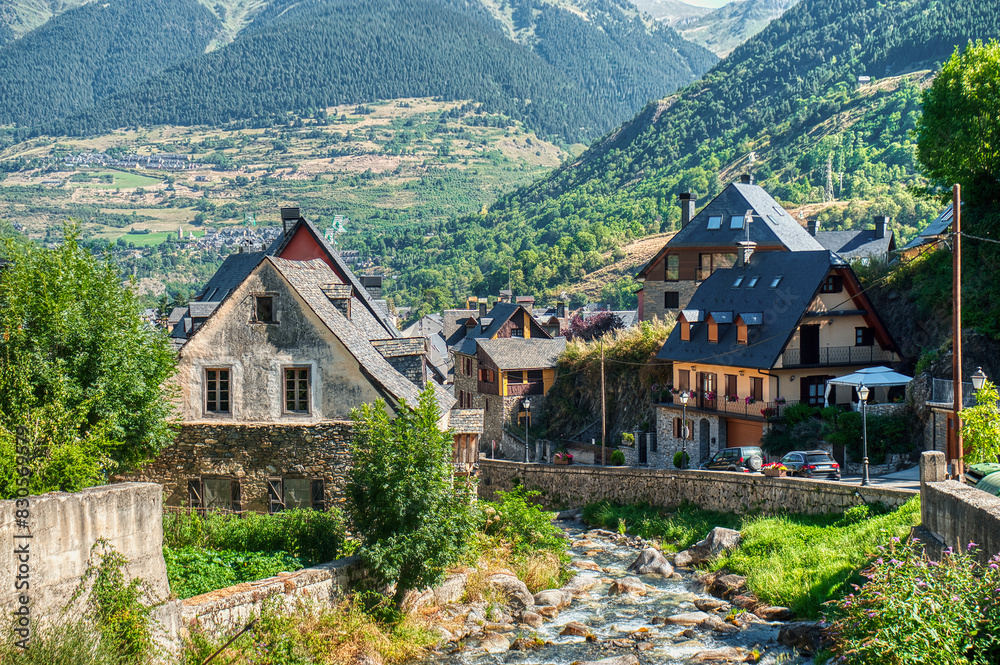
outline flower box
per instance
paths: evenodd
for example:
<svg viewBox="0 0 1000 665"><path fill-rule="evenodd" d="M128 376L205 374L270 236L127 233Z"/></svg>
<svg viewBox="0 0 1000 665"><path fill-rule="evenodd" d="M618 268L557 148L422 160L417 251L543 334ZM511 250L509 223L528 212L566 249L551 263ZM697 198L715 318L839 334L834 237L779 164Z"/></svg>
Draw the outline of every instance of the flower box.
<svg viewBox="0 0 1000 665"><path fill-rule="evenodd" d="M554 459L554 464L559 465L567 465L572 464L572 460L571 458L567 458L561 459L558 458Z"/></svg>
<svg viewBox="0 0 1000 665"><path fill-rule="evenodd" d="M786 469L770 468L764 468L763 471L764 475L768 477L785 477L787 473Z"/></svg>

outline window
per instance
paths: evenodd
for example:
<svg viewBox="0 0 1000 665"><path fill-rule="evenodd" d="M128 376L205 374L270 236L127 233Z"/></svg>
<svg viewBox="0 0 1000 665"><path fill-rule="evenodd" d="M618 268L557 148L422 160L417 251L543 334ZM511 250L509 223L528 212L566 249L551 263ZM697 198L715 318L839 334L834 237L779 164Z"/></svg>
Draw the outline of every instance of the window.
<svg viewBox="0 0 1000 665"><path fill-rule="evenodd" d="M763 377L751 377L751 392L750 397L755 400L763 400Z"/></svg>
<svg viewBox="0 0 1000 665"><path fill-rule="evenodd" d="M744 215L732 215L730 223L730 229L742 229L744 224Z"/></svg>
<svg viewBox="0 0 1000 665"><path fill-rule="evenodd" d="M524 338L524 329L519 327L515 327L511 329L511 337L520 338Z"/></svg>
<svg viewBox="0 0 1000 665"><path fill-rule="evenodd" d="M668 291L664 293L664 305L665 309L679 309L679 292Z"/></svg>
<svg viewBox="0 0 1000 665"><path fill-rule="evenodd" d="M464 372L467 376L471 376L473 372L473 362L471 358L465 358L463 362L464 368Z"/></svg>
<svg viewBox="0 0 1000 665"><path fill-rule="evenodd" d="M685 392L690 390L690 370L678 370L678 390Z"/></svg>
<svg viewBox="0 0 1000 665"><path fill-rule="evenodd" d="M783 276L781 275L777 275L772 281L770 285L770 288L774 289L778 286L781 281Z"/></svg>
<svg viewBox="0 0 1000 665"><path fill-rule="evenodd" d="M678 323L680 327L680 337L681 341L690 341L690 331L691 333L690 323L685 319L681 319Z"/></svg>
<svg viewBox="0 0 1000 665"><path fill-rule="evenodd" d="M707 324L708 324L708 339L709 343L718 343L719 335L718 325L713 318L709 317Z"/></svg>
<svg viewBox="0 0 1000 665"><path fill-rule="evenodd" d="M874 346L874 329L867 327L858 327L856 330L856 346Z"/></svg>
<svg viewBox="0 0 1000 665"><path fill-rule="evenodd" d="M746 345L748 342L748 326L742 320L738 322L737 329L737 340L738 344Z"/></svg>
<svg viewBox="0 0 1000 665"><path fill-rule="evenodd" d="M716 230L721 228L722 220L722 216L709 216L708 221L707 230Z"/></svg>
<svg viewBox="0 0 1000 665"><path fill-rule="evenodd" d="M284 370L285 382L284 396L285 402L285 411L289 413L310 413L310 391L309 368L287 368Z"/></svg>
<svg viewBox="0 0 1000 665"><path fill-rule="evenodd" d="M524 382L523 377L523 373L520 371L512 371L508 373L508 383L513 384L520 384Z"/></svg>
<svg viewBox="0 0 1000 665"><path fill-rule="evenodd" d="M217 368L205 369L205 413L213 413L226 414L230 412L230 369Z"/></svg>
<svg viewBox="0 0 1000 665"><path fill-rule="evenodd" d="M725 374L725 395L728 397L734 397L738 396L737 377L736 375Z"/></svg>
<svg viewBox="0 0 1000 665"><path fill-rule="evenodd" d="M734 282L733 287L736 288L740 287L744 279L744 276L740 275L741 276L738 276Z"/></svg>
<svg viewBox="0 0 1000 665"><path fill-rule="evenodd" d="M839 293L843 291L843 281L841 277L837 275L828 275L821 288L821 293Z"/></svg>
<svg viewBox="0 0 1000 665"><path fill-rule="evenodd" d="M543 370L529 370L526 372L527 378L527 382L543 382Z"/></svg>
<svg viewBox="0 0 1000 665"><path fill-rule="evenodd" d="M259 323L277 323L275 318L274 299L274 295L254 295L254 322Z"/></svg>
<svg viewBox="0 0 1000 665"><path fill-rule="evenodd" d="M284 510L301 509L324 510L326 506L325 489L325 481L321 479L297 478L267 478L268 500L268 509L270 513L276 513Z"/></svg>
<svg viewBox="0 0 1000 665"><path fill-rule="evenodd" d="M238 512L242 511L241 490L239 481L228 477L217 477L213 478L196 478L188 481L189 504L191 508L206 510L228 510Z"/></svg>
<svg viewBox="0 0 1000 665"><path fill-rule="evenodd" d="M679 281L679 255L673 254L669 254L666 256L665 269L665 281Z"/></svg>
<svg viewBox="0 0 1000 665"><path fill-rule="evenodd" d="M684 421L683 419L678 417L673 419L673 434L675 438L685 438L689 440L693 439L693 420Z"/></svg>
<svg viewBox="0 0 1000 665"><path fill-rule="evenodd" d="M759 280L759 276L752 276L747 285L747 288L754 288L758 282Z"/></svg>
<svg viewBox="0 0 1000 665"><path fill-rule="evenodd" d="M491 369L479 369L479 380L483 382L490 383L495 382L495 371Z"/></svg>

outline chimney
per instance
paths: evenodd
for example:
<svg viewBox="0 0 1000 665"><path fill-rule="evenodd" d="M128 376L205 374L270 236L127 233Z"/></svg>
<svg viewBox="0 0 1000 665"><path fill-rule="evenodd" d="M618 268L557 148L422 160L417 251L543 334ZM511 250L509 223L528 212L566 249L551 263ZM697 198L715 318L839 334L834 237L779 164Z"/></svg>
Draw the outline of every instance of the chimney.
<svg viewBox="0 0 1000 665"><path fill-rule="evenodd" d="M736 244L738 248L736 266L738 268L744 268L748 265L757 243L750 241L742 241Z"/></svg>
<svg viewBox="0 0 1000 665"><path fill-rule="evenodd" d="M283 232L286 236L290 229L294 227L294 223L300 218L300 209L296 207L283 207L281 210L281 215L283 228Z"/></svg>
<svg viewBox="0 0 1000 665"><path fill-rule="evenodd" d="M481 300L478 304L479 318L485 318L487 314L487 303Z"/></svg>
<svg viewBox="0 0 1000 665"><path fill-rule="evenodd" d="M557 318L563 319L566 318L566 304L563 302L557 302L557 315L556 313Z"/></svg>
<svg viewBox="0 0 1000 665"><path fill-rule="evenodd" d="M807 228L810 235L815 237L819 229L819 220L815 219L807 220Z"/></svg>
<svg viewBox="0 0 1000 665"><path fill-rule="evenodd" d="M753 178L752 174L748 173L743 173L740 177L741 184L746 184L748 185L753 184Z"/></svg>
<svg viewBox="0 0 1000 665"><path fill-rule="evenodd" d="M684 228L691 220L695 214L696 202L696 198L689 192L682 192L679 196L681 211L681 227Z"/></svg>
<svg viewBox="0 0 1000 665"><path fill-rule="evenodd" d="M883 215L875 216L875 239L882 239L886 237L887 229L890 217Z"/></svg>

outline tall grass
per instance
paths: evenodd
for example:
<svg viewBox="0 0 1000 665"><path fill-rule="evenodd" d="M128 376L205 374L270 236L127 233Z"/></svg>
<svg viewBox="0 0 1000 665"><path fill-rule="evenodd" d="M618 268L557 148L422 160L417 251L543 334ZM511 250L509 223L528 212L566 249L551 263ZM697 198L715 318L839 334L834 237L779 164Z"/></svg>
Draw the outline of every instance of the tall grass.
<svg viewBox="0 0 1000 665"><path fill-rule="evenodd" d="M710 530L717 526L736 529L741 527L744 518L734 514L701 510L692 504L686 503L673 510L658 508L645 504L620 506L606 501L585 506L582 517L587 524L617 531L623 526L627 532L638 535L646 539L659 541L664 552L679 551L687 548L705 537Z"/></svg>

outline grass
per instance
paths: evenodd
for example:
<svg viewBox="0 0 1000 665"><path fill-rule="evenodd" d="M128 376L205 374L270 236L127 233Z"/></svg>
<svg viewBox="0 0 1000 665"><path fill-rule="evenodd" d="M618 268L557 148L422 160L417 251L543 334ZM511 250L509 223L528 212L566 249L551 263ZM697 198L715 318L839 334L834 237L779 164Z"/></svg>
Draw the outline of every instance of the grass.
<svg viewBox="0 0 1000 665"><path fill-rule="evenodd" d="M659 540L664 551L681 551L703 538L716 526L741 530L741 545L735 550L710 563L711 570L725 569L747 577L748 587L765 603L787 607L803 618L817 618L826 601L842 597L853 584L862 582L859 573L871 560L877 546L886 544L893 536L903 538L920 520L919 498L913 498L897 510L890 511L867 505L858 506L842 514L821 515L742 516L701 510L688 504L671 511L645 505L617 506L605 502L587 505L582 518L589 524L615 530L622 530L650 539Z"/></svg>
<svg viewBox="0 0 1000 665"><path fill-rule="evenodd" d="M161 179L150 177L128 172L114 171L86 172L83 172L94 178L109 175L113 176L113 183L102 183L98 182L80 183L79 186L87 188L100 189L126 189L151 186L160 183Z"/></svg>

